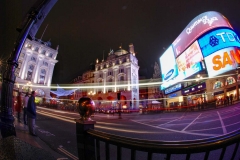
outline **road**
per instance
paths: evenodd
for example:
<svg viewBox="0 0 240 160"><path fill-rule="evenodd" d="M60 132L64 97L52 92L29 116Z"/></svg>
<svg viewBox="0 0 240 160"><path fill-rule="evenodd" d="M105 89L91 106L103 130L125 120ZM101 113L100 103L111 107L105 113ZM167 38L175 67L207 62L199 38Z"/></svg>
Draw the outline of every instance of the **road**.
<svg viewBox="0 0 240 160"><path fill-rule="evenodd" d="M147 114L132 113L128 114L122 114L122 118L121 120L115 112L115 115L98 113L94 115L92 119L96 121L95 129L108 133L135 138L159 141L182 141L199 139L203 139L211 137L218 136L229 133L235 130L239 129L240 117L240 104L234 104L234 105L226 107L209 110L199 111L173 112L169 113ZM76 136L75 123L74 119L79 119L79 114L77 113L56 110L40 107L37 110L38 116L36 122L38 136L51 147L60 153L68 155L70 159L77 159L77 151Z"/></svg>

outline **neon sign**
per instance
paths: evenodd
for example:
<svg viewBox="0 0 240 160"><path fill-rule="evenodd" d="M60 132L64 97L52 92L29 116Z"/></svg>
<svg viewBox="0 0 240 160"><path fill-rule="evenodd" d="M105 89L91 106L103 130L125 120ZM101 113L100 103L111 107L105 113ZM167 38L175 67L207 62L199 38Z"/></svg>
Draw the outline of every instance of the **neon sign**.
<svg viewBox="0 0 240 160"><path fill-rule="evenodd" d="M198 40L200 47L202 51L204 57L206 57L211 54L221 49L229 47L240 47L240 42L239 38L235 32L229 29L217 29L219 30L215 30L207 34Z"/></svg>
<svg viewBox="0 0 240 160"><path fill-rule="evenodd" d="M230 28L232 29L232 27L226 18L218 12L210 11L211 12L206 12L199 15L193 19L181 33L176 39L173 43L173 47L175 54L176 58L178 56L188 47L198 38L205 33L210 30L221 27Z"/></svg>
<svg viewBox="0 0 240 160"><path fill-rule="evenodd" d="M186 33L188 34L192 33L192 31L194 28L196 26L200 23L202 22L204 25L207 24L210 26L211 26L214 21L218 20L217 17L213 17L209 19L207 16L203 16L203 17L194 22L190 27L186 29Z"/></svg>

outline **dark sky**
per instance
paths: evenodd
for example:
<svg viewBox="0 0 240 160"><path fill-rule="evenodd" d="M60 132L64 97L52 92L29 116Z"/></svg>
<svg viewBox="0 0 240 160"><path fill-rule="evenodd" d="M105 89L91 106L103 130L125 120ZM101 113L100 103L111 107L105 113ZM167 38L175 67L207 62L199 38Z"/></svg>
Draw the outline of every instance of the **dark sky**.
<svg viewBox="0 0 240 160"><path fill-rule="evenodd" d="M97 59L102 60L103 52L106 57L110 49L117 50L121 44L124 49L128 50L129 43L133 43L135 48L136 56L139 61L140 71L140 75L151 79L153 72L153 64L158 61L159 57L164 51L175 39L187 25L190 21L200 14L207 11L217 11L223 14L230 22L237 33L240 33L240 0L59 0L49 13L38 32L36 37L39 39L48 23L47 29L44 34L42 40L46 41L51 40L53 49L59 44L59 53L57 59L59 61L55 66L52 83L67 83L77 76L89 69L89 65ZM20 22L25 14L30 8L36 0L1 0L0 5L0 14L1 26L0 30L1 36L0 47L1 57L8 57L13 48L13 44L17 37L18 33L15 29Z"/></svg>

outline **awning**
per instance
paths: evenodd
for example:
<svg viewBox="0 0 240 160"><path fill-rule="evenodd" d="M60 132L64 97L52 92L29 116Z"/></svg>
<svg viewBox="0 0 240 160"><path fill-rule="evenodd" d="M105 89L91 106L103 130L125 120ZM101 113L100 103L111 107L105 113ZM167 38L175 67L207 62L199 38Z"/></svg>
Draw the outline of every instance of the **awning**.
<svg viewBox="0 0 240 160"><path fill-rule="evenodd" d="M154 101L156 100L152 101L152 104L160 104L162 102Z"/></svg>

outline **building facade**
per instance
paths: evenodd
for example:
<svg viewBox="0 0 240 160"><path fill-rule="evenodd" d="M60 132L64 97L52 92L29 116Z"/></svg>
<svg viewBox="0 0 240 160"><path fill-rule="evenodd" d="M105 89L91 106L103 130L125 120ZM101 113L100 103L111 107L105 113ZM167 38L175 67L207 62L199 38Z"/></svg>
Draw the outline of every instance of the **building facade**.
<svg viewBox="0 0 240 160"><path fill-rule="evenodd" d="M29 92L33 90L35 90L37 94L38 97L41 97L50 98L50 89L54 67L57 62L56 58L58 54L58 47L55 49L51 48L51 43L49 42L44 42L40 40L36 39L34 40L26 39L20 55L18 61L18 67L15 71L16 78L14 90L26 93L24 92Z"/></svg>
<svg viewBox="0 0 240 160"><path fill-rule="evenodd" d="M138 61L135 55L134 48L133 44L129 44L129 51L124 50L120 47L117 51L110 50L105 61L104 59L100 62L97 58L94 70L86 71L82 76L81 82L77 77L75 82L75 85L77 81L81 84L92 86L85 90L77 90L74 97L77 98L82 95L86 95L93 99L97 108L118 108L119 103L117 93L121 93L120 101L122 109L138 109L139 105L139 77L138 72L139 70Z"/></svg>
<svg viewBox="0 0 240 160"><path fill-rule="evenodd" d="M192 20L176 39L162 55L160 58L160 62L162 73L162 78L163 82L161 88L166 96L165 101L166 107L174 107L186 105L195 106L200 103L216 102L218 104L225 99L229 100L229 96L234 100L239 100L239 75L238 71L240 63L240 41L238 36L227 19L227 18L217 12L211 11L200 14Z"/></svg>

